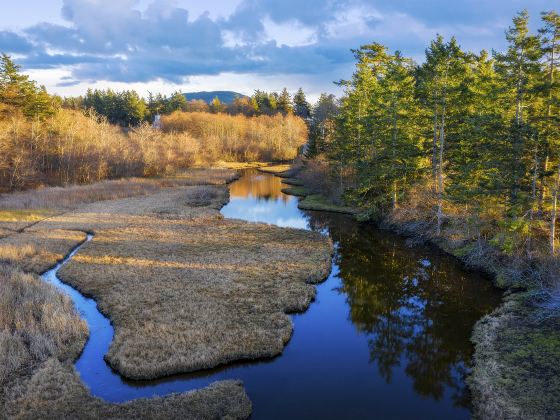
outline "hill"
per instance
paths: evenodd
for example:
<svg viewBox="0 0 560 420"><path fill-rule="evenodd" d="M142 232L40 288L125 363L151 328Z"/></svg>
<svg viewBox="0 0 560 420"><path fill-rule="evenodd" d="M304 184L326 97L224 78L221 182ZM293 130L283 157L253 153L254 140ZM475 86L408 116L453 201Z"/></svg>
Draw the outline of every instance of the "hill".
<svg viewBox="0 0 560 420"><path fill-rule="evenodd" d="M217 96L221 102L230 104L235 98L240 97L246 97L246 95L231 91L203 91L201 92L188 92L183 94L187 100L203 100L208 103L209 103Z"/></svg>

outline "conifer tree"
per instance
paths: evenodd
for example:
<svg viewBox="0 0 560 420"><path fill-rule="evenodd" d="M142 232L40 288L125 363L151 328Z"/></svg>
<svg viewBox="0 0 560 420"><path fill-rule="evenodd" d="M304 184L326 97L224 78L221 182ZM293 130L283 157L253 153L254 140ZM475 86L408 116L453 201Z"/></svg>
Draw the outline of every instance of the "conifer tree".
<svg viewBox="0 0 560 420"><path fill-rule="evenodd" d="M293 99L294 106L293 107L295 115L300 117L306 120L310 117L311 113L311 107L307 100L302 88L299 88Z"/></svg>

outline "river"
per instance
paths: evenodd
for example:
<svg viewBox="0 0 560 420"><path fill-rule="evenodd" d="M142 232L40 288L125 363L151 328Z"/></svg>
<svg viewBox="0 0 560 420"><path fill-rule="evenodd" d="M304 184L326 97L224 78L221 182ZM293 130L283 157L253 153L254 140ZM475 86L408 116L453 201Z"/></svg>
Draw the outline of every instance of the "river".
<svg viewBox="0 0 560 420"><path fill-rule="evenodd" d="M90 328L90 337L82 354L76 362L76 369L93 394L107 401L116 402L195 389L220 379L242 379L253 405L253 419L290 418L338 418L427 419L470 418L470 400L465 382L473 352L470 336L474 323L500 303L500 292L493 288L489 280L463 270L454 259L429 247L410 247L403 238L354 221L348 216L328 213L304 212L297 208L297 198L283 194L281 178L248 169L240 179L230 185L230 202L221 210L224 217L320 231L332 238L335 248L331 275L317 287L317 299L304 314L293 315L294 333L281 356L265 361L238 363L202 372L174 376L156 381L128 381L113 372L103 360L113 337L113 329L108 320L97 309L96 303L60 281L56 275L60 265L44 274L44 278L62 289L71 296Z"/></svg>

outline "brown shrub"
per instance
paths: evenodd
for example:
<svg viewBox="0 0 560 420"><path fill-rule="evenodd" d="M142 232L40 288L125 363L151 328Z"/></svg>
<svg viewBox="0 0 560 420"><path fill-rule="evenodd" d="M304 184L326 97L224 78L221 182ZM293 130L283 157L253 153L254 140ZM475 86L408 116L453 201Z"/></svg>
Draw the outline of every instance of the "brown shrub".
<svg viewBox="0 0 560 420"><path fill-rule="evenodd" d="M199 140L203 159L212 162L219 158L230 160L250 161L285 160L293 159L297 156L298 148L307 142L307 128L305 122L300 118L290 115L284 116L280 114L273 116L248 117L243 115L214 114L202 112L182 112L178 111L168 116L163 116L162 121L164 131L186 133Z"/></svg>

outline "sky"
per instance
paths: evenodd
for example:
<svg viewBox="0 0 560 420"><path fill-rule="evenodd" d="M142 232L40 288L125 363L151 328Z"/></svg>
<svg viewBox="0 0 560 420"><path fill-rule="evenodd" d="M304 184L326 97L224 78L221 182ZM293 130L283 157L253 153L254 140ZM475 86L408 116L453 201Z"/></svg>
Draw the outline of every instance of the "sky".
<svg viewBox="0 0 560 420"><path fill-rule="evenodd" d="M53 93L68 96L83 94L89 88L135 89L144 96L149 92L169 94L175 91L231 90L250 95L255 89L280 90L285 86L293 93L301 86L312 101L322 92L341 94L340 89L332 82L351 77L354 57L350 50L371 42L379 42L421 62L427 45L438 33L448 38L454 35L464 49L477 52L483 49L503 50L506 46L504 33L516 13L526 8L532 18L531 27L538 28L540 11L560 8L556 0L251 0L0 0L0 52L8 53L35 80Z"/></svg>

